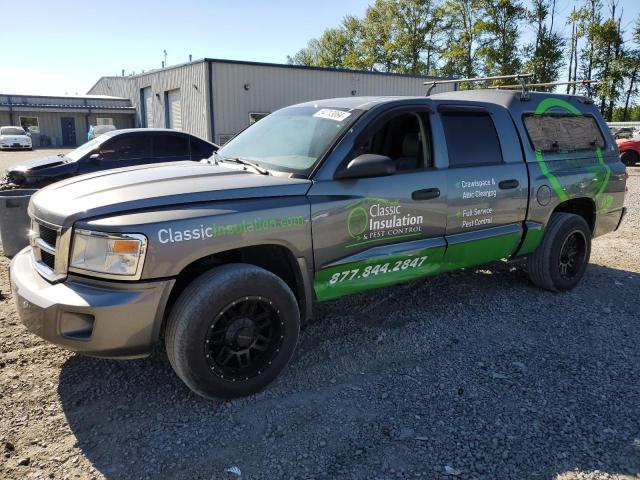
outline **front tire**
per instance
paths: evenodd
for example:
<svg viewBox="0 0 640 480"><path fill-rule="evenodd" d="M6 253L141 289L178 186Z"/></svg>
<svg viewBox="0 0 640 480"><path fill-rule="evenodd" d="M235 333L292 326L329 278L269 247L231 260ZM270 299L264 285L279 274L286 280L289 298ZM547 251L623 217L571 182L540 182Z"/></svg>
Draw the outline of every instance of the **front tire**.
<svg viewBox="0 0 640 480"><path fill-rule="evenodd" d="M591 230L583 217L574 214L557 212L552 215L541 243L534 252L527 259L527 268L529 277L533 284L541 288L556 292L571 290L579 283L588 265L591 249Z"/></svg>
<svg viewBox="0 0 640 480"><path fill-rule="evenodd" d="M634 151L628 150L630 151L625 151L621 153L620 157L622 162L627 166L634 166L638 161L638 154Z"/></svg>
<svg viewBox="0 0 640 480"><path fill-rule="evenodd" d="M168 358L177 375L193 391L207 398L232 398L252 394L264 388L285 368L293 354L298 340L300 327L300 313L294 293L281 278L264 269L249 264L227 264L213 269L195 279L182 293L171 310L167 323L165 341Z"/></svg>

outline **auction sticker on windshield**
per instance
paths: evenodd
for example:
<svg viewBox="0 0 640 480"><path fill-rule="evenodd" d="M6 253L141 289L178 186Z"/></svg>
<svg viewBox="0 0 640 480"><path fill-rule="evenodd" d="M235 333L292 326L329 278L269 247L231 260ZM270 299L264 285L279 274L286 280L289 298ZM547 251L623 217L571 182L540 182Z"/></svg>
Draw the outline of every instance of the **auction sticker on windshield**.
<svg viewBox="0 0 640 480"><path fill-rule="evenodd" d="M340 110L328 109L321 109L313 115L315 117L328 119L340 122L349 117L352 114L349 112L345 112Z"/></svg>

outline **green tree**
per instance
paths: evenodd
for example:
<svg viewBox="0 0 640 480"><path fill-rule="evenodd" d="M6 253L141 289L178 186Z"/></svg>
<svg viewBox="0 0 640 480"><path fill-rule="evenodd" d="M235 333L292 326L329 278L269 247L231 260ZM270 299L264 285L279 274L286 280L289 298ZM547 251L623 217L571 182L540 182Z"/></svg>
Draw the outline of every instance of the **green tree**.
<svg viewBox="0 0 640 480"><path fill-rule="evenodd" d="M392 0L376 0L373 6L369 7L362 22L362 34L361 51L367 63L372 65L373 70L386 72L393 72L397 70L399 54L396 50L396 43L395 18L397 3Z"/></svg>
<svg viewBox="0 0 640 480"><path fill-rule="evenodd" d="M544 83L557 81L564 63L563 52L566 43L562 36L552 30L555 14L555 0L532 0L532 9L528 13L527 17L535 25L536 33L535 40L524 48L524 52L527 60L524 66L524 70L533 74L532 83Z"/></svg>
<svg viewBox="0 0 640 480"><path fill-rule="evenodd" d="M585 6L580 9L577 13L578 23L578 35L584 37L585 44L580 56L581 60L580 66L581 74L581 79L589 81L593 80L595 53L596 55L596 45L599 27L602 21L602 4L601 0L585 0Z"/></svg>
<svg viewBox="0 0 640 480"><path fill-rule="evenodd" d="M422 73L435 68L438 43L442 30L441 24L442 12L439 8L439 0L377 0L374 4L368 8L363 19L349 16L344 19L339 27L326 30L319 38L310 40L306 47L286 59L288 63L304 65L351 68L390 72Z"/></svg>
<svg viewBox="0 0 640 480"><path fill-rule="evenodd" d="M444 15L443 25L446 33L446 38L442 53L442 65L440 69L441 73L446 75L470 78L476 76L479 70L478 53L478 41L481 34L480 22L481 14L481 0L445 0L443 7Z"/></svg>
<svg viewBox="0 0 640 480"><path fill-rule="evenodd" d="M640 51L638 47L640 44L640 16L636 21L633 33L633 38L636 48L629 50L623 61L625 62L624 70L628 77L628 82L625 93L625 101L624 106L621 110L621 118L617 121L627 121L629 116L630 108L630 100L638 95L638 84L640 73ZM612 117L616 118L616 110L615 107Z"/></svg>
<svg viewBox="0 0 640 480"><path fill-rule="evenodd" d="M482 44L479 49L478 53L482 62L484 74L490 76L497 75L512 75L520 72L522 67L522 56L519 47L521 21L526 17L526 10L518 0L483 0L482 5L482 18L478 23L479 28L483 35Z"/></svg>
<svg viewBox="0 0 640 480"><path fill-rule="evenodd" d="M616 2L611 3L611 16L598 24L590 26L590 45L593 51L592 62L592 77L597 80L596 94L600 101L600 110L607 120L611 120L614 103L620 98L620 89L625 72L623 43L620 18L616 18Z"/></svg>
<svg viewBox="0 0 640 480"><path fill-rule="evenodd" d="M395 35L392 47L397 51L399 72L416 73L428 72L432 69L435 62L434 56L437 49L436 43L438 35L441 31L442 12L434 0L399 0L393 4L394 15L393 19Z"/></svg>

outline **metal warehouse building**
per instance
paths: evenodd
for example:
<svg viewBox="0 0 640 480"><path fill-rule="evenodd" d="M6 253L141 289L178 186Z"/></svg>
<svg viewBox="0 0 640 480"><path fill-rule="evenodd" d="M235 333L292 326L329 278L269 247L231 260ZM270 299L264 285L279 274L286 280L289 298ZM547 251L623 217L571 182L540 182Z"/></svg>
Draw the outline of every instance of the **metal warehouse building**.
<svg viewBox="0 0 640 480"><path fill-rule="evenodd" d="M426 90L423 83L432 77L286 65L213 59L205 59L132 76L103 77L88 91L89 95L103 95L128 99L135 110L135 127L162 127L179 129L221 144L225 143L228 139L267 114L286 106L310 100L337 97L371 95L424 95ZM437 92L455 88L451 85L438 85Z"/></svg>
<svg viewBox="0 0 640 480"><path fill-rule="evenodd" d="M34 147L47 146L65 146L72 147L87 142L87 135L90 125L105 124L111 124L119 128L128 128L133 127L136 110L129 99L106 96L58 97L11 94L0 94L0 126L13 125L20 126L31 132Z"/></svg>

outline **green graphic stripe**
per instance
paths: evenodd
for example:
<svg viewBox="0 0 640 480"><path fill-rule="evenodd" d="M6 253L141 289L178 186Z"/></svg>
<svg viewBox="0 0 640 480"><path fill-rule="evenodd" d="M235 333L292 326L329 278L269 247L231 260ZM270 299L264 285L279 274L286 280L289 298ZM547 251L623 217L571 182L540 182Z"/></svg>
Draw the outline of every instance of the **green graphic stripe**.
<svg viewBox="0 0 640 480"><path fill-rule="evenodd" d="M572 105L568 102L564 100L556 98L548 98L539 103L539 104L534 112L534 115L539 116L543 115L548 110L555 107L563 109L574 115L578 116L582 116L582 113L576 107Z"/></svg>
<svg viewBox="0 0 640 480"><path fill-rule="evenodd" d="M527 229L522 245L518 251L518 255L522 255L530 253L536 250L542 239L544 235L544 229L542 224L532 227L530 225Z"/></svg>
<svg viewBox="0 0 640 480"><path fill-rule="evenodd" d="M601 197L609 181L611 173L611 169L604 161L603 155L601 149L598 147L596 150L596 155L599 163L605 170L605 177L597 192L595 196L596 205L598 209L598 212L606 212L609 208L613 199L611 196L607 196Z"/></svg>
<svg viewBox="0 0 640 480"><path fill-rule="evenodd" d="M539 150L535 150L535 155L538 162L540 168L543 174L547 179L550 183L554 191L558 197L561 201L565 201L569 199L568 195L558 180L549 170L544 159L542 152Z"/></svg>
<svg viewBox="0 0 640 480"><path fill-rule="evenodd" d="M346 295L395 284L444 272L486 263L504 258L511 254L520 238L520 234L515 232L469 242L453 244L447 248L443 246L430 248L408 254L391 255L330 267L317 272L314 281L314 290L319 301L331 300Z"/></svg>
<svg viewBox="0 0 640 480"><path fill-rule="evenodd" d="M440 247L430 248L407 255L392 255L385 257L378 257L362 261L345 264L324 269L316 273L314 284L316 294L318 301L326 301L350 294L407 281L420 277L439 273L445 249L444 245ZM365 273L366 269L372 270L375 266L381 267L387 265L387 272L379 272L375 274ZM402 263L406 260L416 261L421 265L402 269ZM333 283L332 279L336 274L343 280ZM421 258L428 257L421 262Z"/></svg>
<svg viewBox="0 0 640 480"><path fill-rule="evenodd" d="M594 199L599 212L607 211L613 200L612 196L602 195L607 187L611 174L611 170L604 160L602 150L597 146L595 152L599 164L604 170L604 178L599 186ZM561 201L567 201L569 197L562 185L548 167L541 151L535 149L535 155L543 175L547 178L556 194ZM558 108L566 111L575 116L582 116L581 112L567 101L555 98L549 98L542 101L537 107L534 113L535 116L541 116L548 110L554 108Z"/></svg>
<svg viewBox="0 0 640 480"><path fill-rule="evenodd" d="M568 112L576 116L582 116L582 113L575 107L568 102L557 98L548 98L539 103L534 113L535 116L542 116L548 110L554 108L559 108ZM535 155L543 175L547 178L556 194L561 201L565 201L570 198L556 177L550 172L543 155L541 151L536 149L535 151Z"/></svg>

